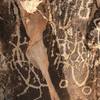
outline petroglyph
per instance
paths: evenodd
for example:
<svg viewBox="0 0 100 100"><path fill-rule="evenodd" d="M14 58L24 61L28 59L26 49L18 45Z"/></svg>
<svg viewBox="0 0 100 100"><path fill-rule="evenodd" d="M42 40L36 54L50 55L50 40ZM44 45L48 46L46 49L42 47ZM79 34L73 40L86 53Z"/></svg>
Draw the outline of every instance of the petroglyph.
<svg viewBox="0 0 100 100"><path fill-rule="evenodd" d="M58 100L58 95L60 100L100 100L100 4L99 0L20 0L22 1L16 0L1 0L0 3L0 100L32 100ZM48 74L50 80L48 83ZM43 60L44 56L47 59Z"/></svg>

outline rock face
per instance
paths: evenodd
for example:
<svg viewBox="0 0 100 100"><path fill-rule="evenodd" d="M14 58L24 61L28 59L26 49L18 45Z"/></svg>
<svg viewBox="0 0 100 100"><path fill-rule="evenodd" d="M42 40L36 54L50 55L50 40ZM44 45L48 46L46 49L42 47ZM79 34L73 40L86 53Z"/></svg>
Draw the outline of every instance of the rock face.
<svg viewBox="0 0 100 100"><path fill-rule="evenodd" d="M34 0L29 0L29 5L31 1L32 2L36 11L47 21L46 27L41 37L47 50L48 57L49 63L49 67L48 71L53 85L60 99L61 100L100 100L100 1L98 0L42 0L36 0L40 2L38 3ZM49 91L46 80L42 74L40 69L39 69L34 65L27 59L26 52L29 44L30 38L27 34L27 28L23 20L27 18L28 15L30 15L31 11L24 17L21 16L23 13L20 7L19 0L0 0L0 100L51 100ZM35 22L31 19L31 24ZM28 7L32 9L32 5ZM32 27L29 24L28 27ZM36 3L36 8L35 6Z"/></svg>

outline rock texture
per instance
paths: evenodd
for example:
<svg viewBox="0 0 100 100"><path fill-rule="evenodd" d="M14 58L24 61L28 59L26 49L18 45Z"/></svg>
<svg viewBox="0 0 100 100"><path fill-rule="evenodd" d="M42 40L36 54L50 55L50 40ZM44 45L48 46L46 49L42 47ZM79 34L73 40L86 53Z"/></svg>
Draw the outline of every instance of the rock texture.
<svg viewBox="0 0 100 100"><path fill-rule="evenodd" d="M47 49L47 51L49 62L49 72L51 79L56 91L60 98L60 100L100 100L100 1L98 0L43 0L46 2L40 3L36 10L40 12L48 22L47 23L46 28L43 33L43 40L44 44ZM26 52L30 38L28 37L23 21L24 18L21 15L21 10L19 6L18 0L0 0L0 100L51 100L48 87L45 79L42 74L40 69L37 68L28 61L26 54Z"/></svg>

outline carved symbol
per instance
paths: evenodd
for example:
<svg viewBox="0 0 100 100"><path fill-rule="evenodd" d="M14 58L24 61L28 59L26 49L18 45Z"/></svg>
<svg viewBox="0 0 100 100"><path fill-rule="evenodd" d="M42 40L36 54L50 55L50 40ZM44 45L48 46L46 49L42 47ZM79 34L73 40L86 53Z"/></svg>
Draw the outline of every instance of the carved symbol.
<svg viewBox="0 0 100 100"><path fill-rule="evenodd" d="M86 86L82 88L82 91L84 95L90 95L92 91L91 87L87 86Z"/></svg>
<svg viewBox="0 0 100 100"><path fill-rule="evenodd" d="M89 74L89 70L87 66L82 66L80 67L72 67L72 75L73 79L78 87L79 87L83 86L86 82Z"/></svg>

